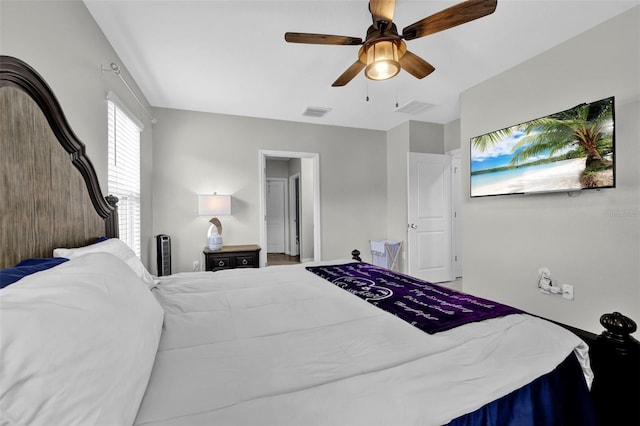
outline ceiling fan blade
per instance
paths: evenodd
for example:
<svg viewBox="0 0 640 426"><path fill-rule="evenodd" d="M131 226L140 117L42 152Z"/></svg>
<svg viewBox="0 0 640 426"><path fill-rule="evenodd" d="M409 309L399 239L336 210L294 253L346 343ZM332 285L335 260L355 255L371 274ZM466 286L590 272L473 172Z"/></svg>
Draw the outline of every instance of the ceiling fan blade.
<svg viewBox="0 0 640 426"><path fill-rule="evenodd" d="M395 5L395 0L370 0L369 8L372 15L374 25L377 29L377 21L384 21L390 24L393 21Z"/></svg>
<svg viewBox="0 0 640 426"><path fill-rule="evenodd" d="M436 33L477 19L493 13L497 6L497 0L469 0L450 7L410 25L403 29L402 35L405 40L410 40Z"/></svg>
<svg viewBox="0 0 640 426"><path fill-rule="evenodd" d="M317 44L336 45L361 45L363 40L360 38L345 36L333 35L319 34L305 33L287 32L285 35L285 41L292 43Z"/></svg>
<svg viewBox="0 0 640 426"><path fill-rule="evenodd" d="M414 54L407 50L404 55L399 59L400 64L403 69L415 77L421 79L432 73L435 69L433 66L418 56Z"/></svg>
<svg viewBox="0 0 640 426"><path fill-rule="evenodd" d="M338 87L343 86L350 82L360 71L365 68L365 64L364 64L358 60L347 69L332 85L332 87Z"/></svg>

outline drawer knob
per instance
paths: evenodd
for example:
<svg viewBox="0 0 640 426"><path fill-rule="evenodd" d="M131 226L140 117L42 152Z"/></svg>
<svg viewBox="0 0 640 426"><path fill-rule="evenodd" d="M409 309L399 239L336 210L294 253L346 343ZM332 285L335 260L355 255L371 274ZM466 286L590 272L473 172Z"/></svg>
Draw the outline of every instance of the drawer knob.
<svg viewBox="0 0 640 426"><path fill-rule="evenodd" d="M222 260L221 259L218 263L219 266L224 266L224 261Z"/></svg>
<svg viewBox="0 0 640 426"><path fill-rule="evenodd" d="M242 262L243 265L247 265L248 263L247 259L243 259Z"/></svg>

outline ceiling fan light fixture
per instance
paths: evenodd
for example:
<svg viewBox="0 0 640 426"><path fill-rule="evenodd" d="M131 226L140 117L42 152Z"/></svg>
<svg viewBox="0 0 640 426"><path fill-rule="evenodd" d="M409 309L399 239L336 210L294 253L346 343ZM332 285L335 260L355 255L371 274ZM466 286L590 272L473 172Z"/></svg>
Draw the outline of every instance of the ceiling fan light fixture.
<svg viewBox="0 0 640 426"><path fill-rule="evenodd" d="M379 40L365 48L366 56L366 61L365 76L372 80L385 80L393 77L398 74L401 68L399 61L398 46L393 40Z"/></svg>

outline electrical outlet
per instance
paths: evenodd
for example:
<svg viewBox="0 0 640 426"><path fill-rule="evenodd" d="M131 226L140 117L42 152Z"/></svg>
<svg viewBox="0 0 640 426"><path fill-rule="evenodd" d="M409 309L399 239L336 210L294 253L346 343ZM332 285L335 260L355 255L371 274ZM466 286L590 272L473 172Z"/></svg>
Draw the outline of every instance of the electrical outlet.
<svg viewBox="0 0 640 426"><path fill-rule="evenodd" d="M574 285L564 284L562 286L562 297L569 300L574 300Z"/></svg>
<svg viewBox="0 0 640 426"><path fill-rule="evenodd" d="M194 261L193 260L192 267L193 272L197 272L200 271L200 262L198 261Z"/></svg>

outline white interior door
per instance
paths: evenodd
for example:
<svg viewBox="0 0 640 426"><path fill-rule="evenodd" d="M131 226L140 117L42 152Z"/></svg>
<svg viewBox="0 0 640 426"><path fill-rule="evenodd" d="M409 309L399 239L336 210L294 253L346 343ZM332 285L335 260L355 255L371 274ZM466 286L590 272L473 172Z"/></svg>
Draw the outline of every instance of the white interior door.
<svg viewBox="0 0 640 426"><path fill-rule="evenodd" d="M452 260L452 241L451 226L452 218L451 177L451 160L449 155L414 153L408 153L408 160L408 238L409 246L408 267L410 275L432 282L439 282L450 281L454 279Z"/></svg>
<svg viewBox="0 0 640 426"><path fill-rule="evenodd" d="M267 253L285 253L286 207L286 179L272 178L267 178L266 183L266 213L267 235Z"/></svg>

